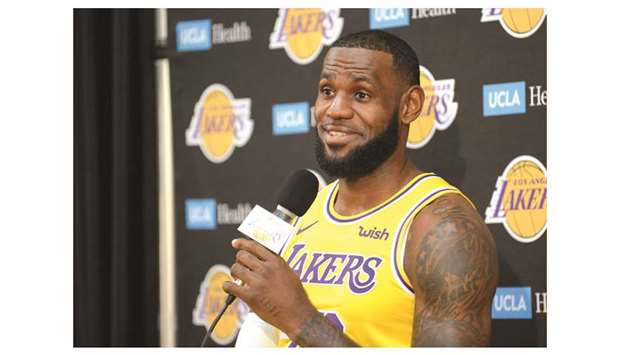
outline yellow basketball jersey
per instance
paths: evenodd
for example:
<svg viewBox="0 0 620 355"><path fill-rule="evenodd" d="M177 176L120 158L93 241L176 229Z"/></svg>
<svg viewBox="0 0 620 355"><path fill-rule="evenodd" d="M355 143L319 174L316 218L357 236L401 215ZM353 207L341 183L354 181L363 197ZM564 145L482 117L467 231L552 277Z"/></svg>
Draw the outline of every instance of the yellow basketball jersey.
<svg viewBox="0 0 620 355"><path fill-rule="evenodd" d="M357 344L368 347L411 347L413 335L415 293L403 267L403 258L405 243L411 222L419 211L438 197L450 193L463 194L434 173L424 173L415 177L400 190L380 205L353 216L342 216L335 211L334 202L338 192L338 180L321 189L309 210L296 224L296 231L283 249L282 256L299 276L312 304ZM295 346L282 331L278 347Z"/></svg>

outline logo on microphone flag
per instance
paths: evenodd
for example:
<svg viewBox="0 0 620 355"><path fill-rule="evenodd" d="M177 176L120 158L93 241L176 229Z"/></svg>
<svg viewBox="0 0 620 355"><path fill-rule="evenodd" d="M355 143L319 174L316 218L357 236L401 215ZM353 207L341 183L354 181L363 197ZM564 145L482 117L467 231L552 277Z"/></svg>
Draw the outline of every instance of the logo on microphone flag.
<svg viewBox="0 0 620 355"><path fill-rule="evenodd" d="M416 120L410 124L407 147L411 149L417 149L426 145L432 138L436 130L445 130L451 125L455 118L458 110L458 103L454 101L455 89L455 79L435 79L431 71L420 65L420 85L423 89L425 94L425 98L422 110L420 114Z"/></svg>
<svg viewBox="0 0 620 355"><path fill-rule="evenodd" d="M228 295L222 288L224 281L231 281L230 270L226 265L215 264L208 271L200 286L199 293L192 314L192 321L194 325L203 326L208 329L224 306ZM249 311L249 307L243 301L236 299L227 309L218 323L211 335L211 339L219 345L229 345L236 337L241 325Z"/></svg>
<svg viewBox="0 0 620 355"><path fill-rule="evenodd" d="M298 64L304 65L313 62L319 55L323 47L330 45L340 36L343 26L343 18L339 16L341 9L325 8L283 8L279 10L278 17L275 22L272 34L271 32L269 49L279 49L283 48L291 60Z"/></svg>
<svg viewBox="0 0 620 355"><path fill-rule="evenodd" d="M222 84L212 84L205 89L195 106L193 115L189 126L186 131L186 146L199 146L206 158L213 163L221 163L227 160L232 154L235 148L244 146L249 140L253 132L254 122L250 117L251 109L251 100L247 98L235 98L230 90Z"/></svg>
<svg viewBox="0 0 620 355"><path fill-rule="evenodd" d="M238 228L241 233L258 242L265 247L277 254L281 251L289 237L293 234L294 230L293 226L274 215L260 206L256 205Z"/></svg>

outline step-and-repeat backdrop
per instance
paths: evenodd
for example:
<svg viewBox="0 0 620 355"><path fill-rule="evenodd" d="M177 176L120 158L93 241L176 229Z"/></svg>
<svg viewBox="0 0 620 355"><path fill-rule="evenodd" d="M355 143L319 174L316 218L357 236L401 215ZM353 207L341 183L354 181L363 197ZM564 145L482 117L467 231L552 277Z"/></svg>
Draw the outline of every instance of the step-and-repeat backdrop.
<svg viewBox="0 0 620 355"><path fill-rule="evenodd" d="M381 9L172 9L168 11L169 43L173 113L176 209L178 345L198 347L208 325L220 309L227 294L220 290L235 256L229 242L239 235L236 229L255 203L272 210L276 191L290 172L302 168L314 169L329 183L332 179L320 171L314 159L313 106L318 90L318 78L327 46L345 34L368 29L381 29L402 37L416 50L421 64L420 79L428 100L421 117L413 124L408 141L409 158L426 171L434 171L465 192L476 205L496 239L500 260L500 281L493 303L493 346L546 346L547 291L546 286L546 103L546 15L544 9L455 9L451 8ZM248 308L243 302L235 301L218 325L207 346L232 346Z"/></svg>

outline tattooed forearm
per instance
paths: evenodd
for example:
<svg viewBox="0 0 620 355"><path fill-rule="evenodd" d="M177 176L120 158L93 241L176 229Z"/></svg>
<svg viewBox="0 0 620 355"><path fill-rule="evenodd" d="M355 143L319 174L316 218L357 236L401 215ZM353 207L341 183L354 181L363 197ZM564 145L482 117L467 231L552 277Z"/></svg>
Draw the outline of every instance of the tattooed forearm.
<svg viewBox="0 0 620 355"><path fill-rule="evenodd" d="M305 323L296 339L297 344L303 347L357 347L357 345L342 332L335 328L324 316L319 313L317 313Z"/></svg>
<svg viewBox="0 0 620 355"><path fill-rule="evenodd" d="M442 197L429 206L433 225L423 233L413 252L415 261L405 267L409 269L416 288L416 306L414 330L415 334L414 340L415 346L487 346L490 338L490 307L498 276L497 256L494 241L488 229L474 209L455 197Z"/></svg>

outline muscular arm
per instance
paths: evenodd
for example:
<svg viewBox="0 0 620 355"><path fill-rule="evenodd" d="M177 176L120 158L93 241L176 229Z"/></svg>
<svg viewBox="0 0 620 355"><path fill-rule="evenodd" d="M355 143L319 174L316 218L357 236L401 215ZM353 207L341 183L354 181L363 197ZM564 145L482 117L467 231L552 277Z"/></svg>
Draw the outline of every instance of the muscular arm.
<svg viewBox="0 0 620 355"><path fill-rule="evenodd" d="M358 347L358 345L349 338L341 331L335 328L324 316L317 312L317 313L304 323L299 334L296 337L296 342L303 347Z"/></svg>
<svg viewBox="0 0 620 355"><path fill-rule="evenodd" d="M451 194L439 198L421 211L412 224L406 246L404 267L408 277L412 281L416 297L413 346L485 346L489 344L491 329L491 304L498 278L498 269L495 243L488 229L474 208L460 196Z"/></svg>
<svg viewBox="0 0 620 355"><path fill-rule="evenodd" d="M281 257L271 252L255 241L242 239L235 239L232 246L239 250L236 255L236 261L231 268L231 275L245 283L241 285L228 281L223 284L224 291L234 295L246 302L255 313L265 321L286 333L292 341L301 346L308 347L316 346L327 347L352 347L357 345L341 331L334 326L313 306L308 298L298 277Z"/></svg>

